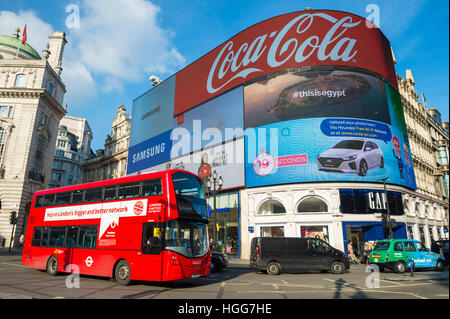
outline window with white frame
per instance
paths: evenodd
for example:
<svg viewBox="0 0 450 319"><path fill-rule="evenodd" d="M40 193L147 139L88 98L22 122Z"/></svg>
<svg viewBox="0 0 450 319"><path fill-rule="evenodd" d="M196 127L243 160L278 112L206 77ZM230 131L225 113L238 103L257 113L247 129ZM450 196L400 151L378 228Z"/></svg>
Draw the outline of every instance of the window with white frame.
<svg viewBox="0 0 450 319"><path fill-rule="evenodd" d="M14 87L25 87L26 85L26 75L24 74L17 74L15 80Z"/></svg>
<svg viewBox="0 0 450 319"><path fill-rule="evenodd" d="M317 197L312 196L306 198L301 201L297 208L297 212L300 213L324 212L328 212L328 205L321 199Z"/></svg>
<svg viewBox="0 0 450 319"><path fill-rule="evenodd" d="M282 203L276 200L266 200L260 207L258 211L259 216L260 215L269 215L274 214L272 215L281 214L286 214L286 210Z"/></svg>
<svg viewBox="0 0 450 319"><path fill-rule="evenodd" d="M13 110L11 106L4 106L0 105L0 118L11 118L12 116L12 110Z"/></svg>

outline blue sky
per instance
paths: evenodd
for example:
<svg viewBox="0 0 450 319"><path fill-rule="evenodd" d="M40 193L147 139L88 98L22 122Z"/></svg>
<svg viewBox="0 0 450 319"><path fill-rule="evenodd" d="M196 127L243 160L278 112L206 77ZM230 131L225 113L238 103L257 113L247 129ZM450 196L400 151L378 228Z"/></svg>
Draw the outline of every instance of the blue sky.
<svg viewBox="0 0 450 319"><path fill-rule="evenodd" d="M425 94L428 106L438 108L444 121L449 119L449 1L414 0L406 1L363 1L359 0L333 1L317 0L313 1L261 0L256 1L160 0L135 0L21 1L0 0L0 34L12 34L16 26L22 28L27 23L28 42L40 53L47 43L48 35L53 31L66 31L68 42L65 49L62 77L66 85L67 92L68 114L86 118L90 124L94 135L92 149L102 148L118 106L123 103L131 115L132 100L151 88L149 76L153 74L165 79L251 25L280 14L302 10L308 6L314 9L331 9L345 11L367 17L366 6L376 4L380 9L380 28L390 41L397 61L396 72L404 78L406 69L412 69L417 91ZM78 6L80 19L79 28L69 28L76 20L67 20L74 11L69 9L71 4Z"/></svg>

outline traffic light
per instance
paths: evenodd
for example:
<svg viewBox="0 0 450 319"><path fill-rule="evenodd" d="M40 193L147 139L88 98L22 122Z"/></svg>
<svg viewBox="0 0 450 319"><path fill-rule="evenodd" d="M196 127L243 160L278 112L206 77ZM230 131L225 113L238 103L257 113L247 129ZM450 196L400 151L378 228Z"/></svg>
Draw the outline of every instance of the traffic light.
<svg viewBox="0 0 450 319"><path fill-rule="evenodd" d="M16 211L12 211L10 214L9 221L11 225L15 225L17 222L17 213Z"/></svg>
<svg viewBox="0 0 450 319"><path fill-rule="evenodd" d="M387 228L388 226L388 224L387 215L383 214L382 213L381 220L383 228Z"/></svg>
<svg viewBox="0 0 450 319"><path fill-rule="evenodd" d="M395 219L391 219L391 229L397 228L398 226L396 223Z"/></svg>

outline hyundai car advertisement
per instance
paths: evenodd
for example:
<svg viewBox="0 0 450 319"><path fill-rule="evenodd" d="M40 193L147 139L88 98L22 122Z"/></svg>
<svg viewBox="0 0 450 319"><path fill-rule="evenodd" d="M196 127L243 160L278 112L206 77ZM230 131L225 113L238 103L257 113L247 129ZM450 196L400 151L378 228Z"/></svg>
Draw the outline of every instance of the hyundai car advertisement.
<svg viewBox="0 0 450 319"><path fill-rule="evenodd" d="M322 67L314 70L288 72L254 82L244 87L244 105L246 149L246 187L299 182L346 181L375 182L383 178L390 177L390 183L416 188L410 148L399 94L387 82L361 70L335 67Z"/></svg>

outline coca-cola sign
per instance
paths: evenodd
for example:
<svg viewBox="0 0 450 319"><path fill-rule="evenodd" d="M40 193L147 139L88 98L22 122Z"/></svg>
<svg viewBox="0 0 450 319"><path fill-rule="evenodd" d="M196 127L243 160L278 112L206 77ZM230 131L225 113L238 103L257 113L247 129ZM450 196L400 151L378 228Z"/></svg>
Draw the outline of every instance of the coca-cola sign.
<svg viewBox="0 0 450 319"><path fill-rule="evenodd" d="M179 72L176 76L175 109L174 114L179 114L229 89L256 77L279 70L311 65L339 65L363 68L380 74L397 87L395 73L389 43L380 31L361 17L344 12L328 11L308 11L288 14L276 17L257 24L245 30Z"/></svg>

